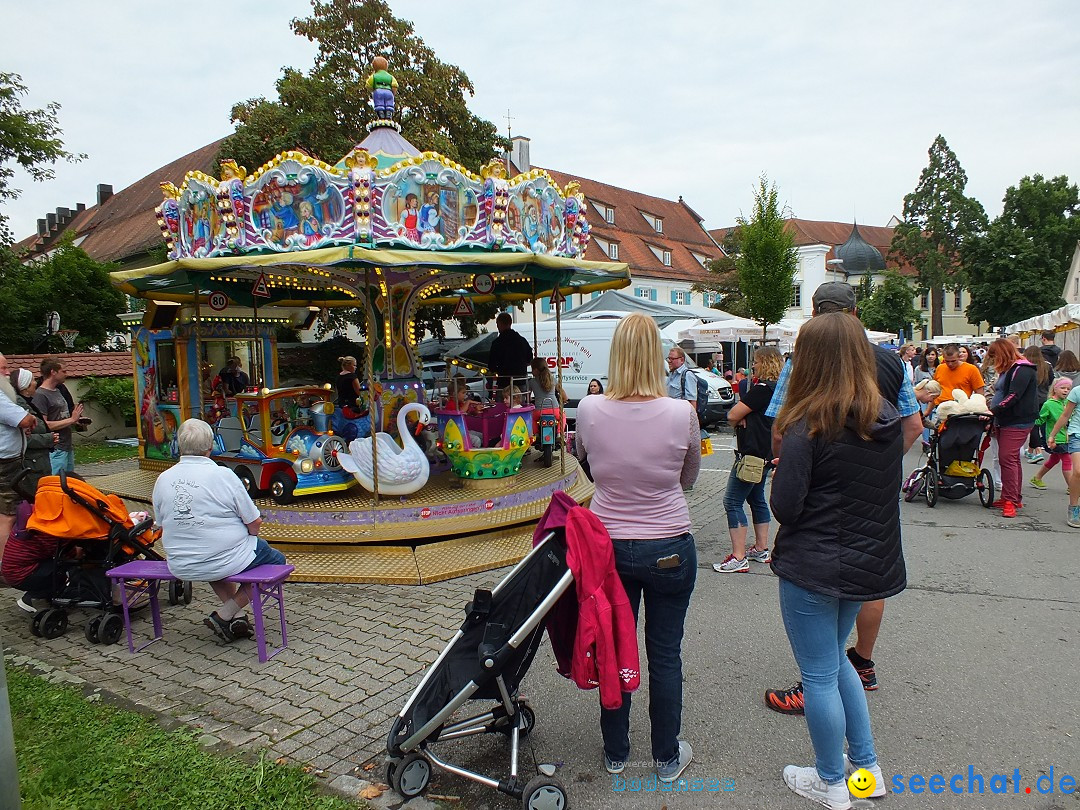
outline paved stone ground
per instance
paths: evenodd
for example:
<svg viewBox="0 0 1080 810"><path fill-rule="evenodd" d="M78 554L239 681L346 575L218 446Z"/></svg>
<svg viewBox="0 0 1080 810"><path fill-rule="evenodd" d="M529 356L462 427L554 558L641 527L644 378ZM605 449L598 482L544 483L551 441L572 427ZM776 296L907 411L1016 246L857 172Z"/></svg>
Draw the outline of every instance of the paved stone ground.
<svg viewBox="0 0 1080 810"><path fill-rule="evenodd" d="M870 697L879 750L895 772L951 773L968 766L1009 773L1019 765L1028 786L1046 765L1080 777L1080 700L1075 689L1075 654L1080 612L1074 581L1080 562L1080 534L1064 526L1064 485L1056 472L1046 493L1027 492L1028 505L1015 522L980 507L976 495L929 510L921 502L903 507L910 590L890 603L877 656L882 689ZM161 715L205 730L204 743L258 750L318 769L332 786L353 797L366 779L382 779L381 757L392 718L460 622L464 605L477 586L496 583L504 570L421 587L293 584L286 588L291 646L274 660L260 666L252 641L220 646L200 622L215 599L207 586L198 584L192 606L163 607L166 640L133 657L122 644L106 648L86 642L79 622L62 638L47 642L30 637L25 615L12 605L17 592L0 590L0 630L9 660L89 684ZM756 563L748 576L714 574L709 566L730 552L721 502L731 460L730 434L714 437L715 448L689 498L700 555L698 585L687 626L685 735L695 743L694 776L736 779L736 793L666 796L615 792L601 766L595 695L579 692L554 674L545 644L524 684L539 721L521 756L524 772L546 761L557 765L577 807L808 807L779 783L779 769L788 762L807 763L812 757L803 721L770 713L761 704L762 688L786 685L798 677L777 612L775 577ZM459 798L448 806L508 808L516 803L456 778L436 776L431 792ZM494 774L506 763L505 746L485 736L460 742L451 761ZM975 796L910 796L891 795L889 807L987 807ZM631 724L635 751L648 751L644 687ZM1080 807L1079 795L1025 798L1029 808ZM388 791L375 805L394 808L401 803ZM430 807L430 802L416 798L406 808ZM904 469L918 463L913 452Z"/></svg>

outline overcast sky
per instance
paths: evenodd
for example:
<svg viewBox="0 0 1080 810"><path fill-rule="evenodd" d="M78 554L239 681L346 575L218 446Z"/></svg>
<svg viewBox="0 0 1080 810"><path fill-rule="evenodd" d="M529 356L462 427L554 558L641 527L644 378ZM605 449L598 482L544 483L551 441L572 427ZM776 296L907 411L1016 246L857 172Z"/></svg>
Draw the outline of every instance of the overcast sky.
<svg viewBox="0 0 1080 810"><path fill-rule="evenodd" d="M505 131L508 108L514 134L530 137L532 163L666 198L682 196L714 229L749 211L756 178L766 172L795 216L885 224L916 184L935 135L943 133L969 176L968 190L995 216L1005 189L1027 174L1080 178L1080 6L1075 0L1004 2L715 2L616 0L487 4L457 0L389 0L396 15L413 21L417 32L442 60L462 67L477 88L469 107ZM272 97L282 66L310 69L316 49L290 31L289 20L310 13L307 0L186 0L180 3L0 0L5 28L0 70L19 73L30 90L23 106L39 107L56 100L67 148L89 155L81 164L59 164L55 180L39 184L19 175L22 198L5 206L17 239L29 235L48 210L94 200L97 183L111 183L117 191L166 163L232 131L228 111L234 102L256 96Z"/></svg>

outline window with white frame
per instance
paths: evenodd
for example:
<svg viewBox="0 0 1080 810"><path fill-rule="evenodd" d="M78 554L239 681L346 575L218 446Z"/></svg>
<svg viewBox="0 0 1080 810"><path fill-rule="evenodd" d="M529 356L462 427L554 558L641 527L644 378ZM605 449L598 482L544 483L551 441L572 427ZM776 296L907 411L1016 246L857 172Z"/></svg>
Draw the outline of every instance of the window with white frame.
<svg viewBox="0 0 1080 810"><path fill-rule="evenodd" d="M663 219L654 215L642 211L641 213L643 217L657 233L663 233Z"/></svg>
<svg viewBox="0 0 1080 810"><path fill-rule="evenodd" d="M923 293L920 298L920 309L925 310L929 308L929 297L927 293Z"/></svg>
<svg viewBox="0 0 1080 810"><path fill-rule="evenodd" d="M607 224L615 224L615 209L612 207L594 200L589 200L589 205Z"/></svg>
<svg viewBox="0 0 1080 810"><path fill-rule="evenodd" d="M670 250L662 250L662 261L665 266L671 266L672 262L672 255Z"/></svg>
<svg viewBox="0 0 1080 810"><path fill-rule="evenodd" d="M690 291L680 290L673 290L671 293L671 303L678 305L690 305Z"/></svg>
<svg viewBox="0 0 1080 810"><path fill-rule="evenodd" d="M789 306L792 307L801 307L801 284L793 284L792 287L791 298Z"/></svg>
<svg viewBox="0 0 1080 810"><path fill-rule="evenodd" d="M613 260L618 260L619 256L619 248L618 243L611 242L613 243L609 243L607 252L610 259Z"/></svg>
<svg viewBox="0 0 1080 810"><path fill-rule="evenodd" d="M657 301L657 292L655 288L639 287L635 287L634 293L636 297L647 300Z"/></svg>
<svg viewBox="0 0 1080 810"><path fill-rule="evenodd" d="M962 290L954 290L953 303L954 310L958 311L962 311Z"/></svg>

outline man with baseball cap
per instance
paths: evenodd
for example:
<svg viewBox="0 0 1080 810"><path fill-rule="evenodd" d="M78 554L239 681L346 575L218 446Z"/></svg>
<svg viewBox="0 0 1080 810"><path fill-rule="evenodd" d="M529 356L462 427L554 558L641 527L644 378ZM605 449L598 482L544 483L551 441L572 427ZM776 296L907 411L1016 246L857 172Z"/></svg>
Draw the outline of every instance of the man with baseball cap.
<svg viewBox="0 0 1080 810"><path fill-rule="evenodd" d="M896 406L902 421L905 454L922 432L922 421L920 409L913 387L897 354L872 344L877 368L877 383L881 395ZM883 614L884 600L863 602L856 621L857 633L856 645L847 651L848 658L858 673L866 691L872 691L878 688L872 656ZM855 290L849 284L840 282L826 282L819 286L813 294L813 315L838 312L846 312L857 318ZM787 714L804 714L804 700L802 682L791 688L766 690L765 703L770 709ZM765 416L776 418L784 404L791 367L790 361L784 366ZM774 454L780 456L780 437L774 429L773 438Z"/></svg>

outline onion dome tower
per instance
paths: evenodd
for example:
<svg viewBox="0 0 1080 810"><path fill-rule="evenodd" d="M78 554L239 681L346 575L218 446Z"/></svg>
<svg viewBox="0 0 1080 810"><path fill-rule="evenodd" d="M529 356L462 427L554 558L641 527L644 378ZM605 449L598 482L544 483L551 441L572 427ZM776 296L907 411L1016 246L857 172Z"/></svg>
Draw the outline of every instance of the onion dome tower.
<svg viewBox="0 0 1080 810"><path fill-rule="evenodd" d="M871 275L884 272L885 268L885 261L879 250L864 240L855 222L847 240L836 249L836 257L843 260L843 269L849 279L853 276Z"/></svg>

